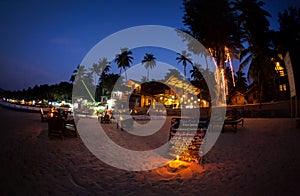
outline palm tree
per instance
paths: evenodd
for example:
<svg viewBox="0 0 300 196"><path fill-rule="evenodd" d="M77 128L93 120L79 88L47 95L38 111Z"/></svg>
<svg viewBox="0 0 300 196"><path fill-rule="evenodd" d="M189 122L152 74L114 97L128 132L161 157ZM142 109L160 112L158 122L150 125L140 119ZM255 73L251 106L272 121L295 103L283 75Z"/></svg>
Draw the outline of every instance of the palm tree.
<svg viewBox="0 0 300 196"><path fill-rule="evenodd" d="M114 74L110 73L111 74L107 74L103 75L103 79L101 80L99 84L100 90L101 95L106 95L111 93L115 86L116 87L120 84L116 84L116 83L118 80L120 76L118 74Z"/></svg>
<svg viewBox="0 0 300 196"><path fill-rule="evenodd" d="M181 63L182 62L184 69L184 75L186 79L186 71L187 63L191 63L189 64L193 65L192 60L190 57L191 55L192 54L188 53L184 50L181 54L179 53L176 54L180 55L175 59L179 62L177 64Z"/></svg>
<svg viewBox="0 0 300 196"><path fill-rule="evenodd" d="M149 53L146 53L143 60L142 61L142 65L143 63L145 67L147 70L147 81L149 81L149 69L153 69L156 65L156 61L155 61L156 59L153 54Z"/></svg>
<svg viewBox="0 0 300 196"><path fill-rule="evenodd" d="M194 85L200 89L201 89L201 91L199 97L199 98L211 101L211 97L215 96L215 92L210 92L209 89L207 81L211 81L209 82L215 81L211 78L214 78L214 74L208 68L204 69L200 64L195 63L190 71L191 77L195 80L191 81L193 85ZM206 76L206 80L205 78Z"/></svg>
<svg viewBox="0 0 300 196"><path fill-rule="evenodd" d="M114 61L118 66L118 67L120 70L120 74L121 76L121 72L123 68L125 72L125 78L127 82L127 80L126 67L130 67L131 62L132 64L133 57L131 56L132 54L132 52L127 50L129 49L127 48L121 48L121 53L116 55L116 57Z"/></svg>
<svg viewBox="0 0 300 196"><path fill-rule="evenodd" d="M268 81L274 80L276 73L274 67L274 62L271 60L274 56L274 51L271 49L270 44L271 42L270 37L269 23L266 17L271 15L267 11L261 8L264 4L263 2L255 0L236 0L233 4L235 10L236 10L241 31L243 35L245 41L248 43L249 47L241 51L240 56L240 61L241 61L239 69L240 71L249 65L248 76L248 80L253 80L253 82L257 84L259 88L259 92L260 108L262 105L262 95L263 91L267 86Z"/></svg>
<svg viewBox="0 0 300 196"><path fill-rule="evenodd" d="M73 84L75 81L76 80L82 79L86 72L85 66L83 65L78 65L77 67L73 72L73 74L70 78L70 82Z"/></svg>
<svg viewBox="0 0 300 196"><path fill-rule="evenodd" d="M300 40L300 7L291 7L288 9L286 9L282 12L278 14L278 20L280 27L279 33L278 31L277 33L278 39L276 44L278 49L281 49L281 51L284 55L288 50L291 54L291 51L295 50L296 54L297 54L299 50Z"/></svg>
<svg viewBox="0 0 300 196"><path fill-rule="evenodd" d="M248 86L246 77L244 72L240 71L239 70L236 74L235 81L236 81L236 85L235 88L239 91L243 93L247 90Z"/></svg>
<svg viewBox="0 0 300 196"><path fill-rule="evenodd" d="M215 1L199 0L184 0L183 3L184 9L183 24L189 28L186 31L194 37L207 48L211 55L214 59L217 66L222 69L225 69L225 63L228 57L228 53L233 56L239 53L237 51L242 47L240 43L240 35L236 24L236 20L233 13L228 0L220 0L216 3ZM190 49L194 46L189 45ZM192 51L196 53L198 51Z"/></svg>
<svg viewBox="0 0 300 196"><path fill-rule="evenodd" d="M92 74L93 72L96 76L94 77L100 77L98 81L95 80L95 86L100 83L100 82L109 71L111 67L110 68L110 63L107 59L107 58L103 57L105 58L100 58L97 64L93 64L93 67L91 68Z"/></svg>
<svg viewBox="0 0 300 196"><path fill-rule="evenodd" d="M73 84L75 81L77 73L78 70L80 65L79 64L75 70L73 70L73 73L70 78L69 81Z"/></svg>
<svg viewBox="0 0 300 196"><path fill-rule="evenodd" d="M183 78L180 72L176 69L169 69L169 72L165 73L167 74L165 75L163 80L161 81L163 82L167 81L170 77L175 77L179 79L180 80L184 79Z"/></svg>
<svg viewBox="0 0 300 196"><path fill-rule="evenodd" d="M96 82L97 75L98 77L100 73L99 64L94 63L92 67L90 69L92 75L94 75L94 78L95 86L97 86L97 80Z"/></svg>
<svg viewBox="0 0 300 196"><path fill-rule="evenodd" d="M100 70L101 75L103 74L107 74L110 70L111 66L109 64L111 63L106 59L108 58L103 57L105 58L100 59L98 63L99 67L101 71Z"/></svg>
<svg viewBox="0 0 300 196"><path fill-rule="evenodd" d="M208 51L213 59L216 67L219 68L215 72L217 78L223 78L226 66L226 62L238 55L238 52L242 46L240 42L240 34L234 13L228 0L211 1L203 0L184 0L183 3L184 10L183 23L188 28L186 31L195 38L208 49ZM218 84L215 89L215 94L220 96L216 97L215 103L221 102L225 99L225 95L222 91L222 82L218 79L216 81ZM205 52L199 51L193 46L193 42L189 42L188 47L193 53L203 55L205 56ZM188 41L190 40L185 37L182 38ZM225 81L226 83L226 77L224 77Z"/></svg>

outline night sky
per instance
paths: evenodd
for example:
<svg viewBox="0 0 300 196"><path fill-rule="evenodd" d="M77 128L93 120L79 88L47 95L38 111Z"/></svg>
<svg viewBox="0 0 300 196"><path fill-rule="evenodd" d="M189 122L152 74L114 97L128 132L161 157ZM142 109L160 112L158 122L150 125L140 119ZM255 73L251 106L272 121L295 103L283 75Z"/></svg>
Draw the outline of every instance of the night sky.
<svg viewBox="0 0 300 196"><path fill-rule="evenodd" d="M139 25L162 25L177 28L184 28L182 21L183 12L181 0L153 0L149 1L135 0L126 1L120 0L99 1L61 0L28 0L26 1L0 0L0 88L8 90L19 90L26 89L35 85L47 84L51 85L63 81L69 81L73 71L92 47L104 38L114 33L123 29ZM270 18L271 28L278 29L277 18L278 12L292 5L300 5L298 0L266 0L265 8L274 16Z"/></svg>

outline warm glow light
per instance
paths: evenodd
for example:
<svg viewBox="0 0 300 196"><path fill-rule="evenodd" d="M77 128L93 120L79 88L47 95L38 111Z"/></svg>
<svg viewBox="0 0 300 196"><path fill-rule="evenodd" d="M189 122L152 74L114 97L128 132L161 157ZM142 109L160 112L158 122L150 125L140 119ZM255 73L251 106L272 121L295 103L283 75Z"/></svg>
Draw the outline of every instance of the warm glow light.
<svg viewBox="0 0 300 196"><path fill-rule="evenodd" d="M169 167L174 168L187 167L191 166L189 165L191 164L183 161L178 160L174 160L172 161L171 161L168 163Z"/></svg>

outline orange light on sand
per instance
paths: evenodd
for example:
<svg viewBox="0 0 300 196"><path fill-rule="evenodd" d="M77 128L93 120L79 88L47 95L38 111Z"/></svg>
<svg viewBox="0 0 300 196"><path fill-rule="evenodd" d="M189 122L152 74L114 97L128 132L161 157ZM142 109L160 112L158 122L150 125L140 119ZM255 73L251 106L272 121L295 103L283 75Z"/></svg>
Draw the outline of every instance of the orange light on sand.
<svg viewBox="0 0 300 196"><path fill-rule="evenodd" d="M176 160L173 160L168 163L169 167L172 168L188 167L190 164L190 163L183 161L179 160L179 155L176 155Z"/></svg>
<svg viewBox="0 0 300 196"><path fill-rule="evenodd" d="M170 168L178 168L183 167L184 168L189 166L190 164L186 162L178 160L172 160L174 161L170 161L168 165L169 165Z"/></svg>

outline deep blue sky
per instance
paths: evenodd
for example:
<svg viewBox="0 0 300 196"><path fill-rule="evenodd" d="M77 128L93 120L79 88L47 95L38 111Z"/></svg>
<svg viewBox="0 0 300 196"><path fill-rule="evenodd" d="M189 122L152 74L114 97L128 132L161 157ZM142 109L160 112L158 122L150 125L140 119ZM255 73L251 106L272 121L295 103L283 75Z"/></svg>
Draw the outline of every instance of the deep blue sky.
<svg viewBox="0 0 300 196"><path fill-rule="evenodd" d="M32 87L36 84L54 84L63 81L68 81L73 71L82 60L88 51L101 40L113 33L129 27L140 25L163 25L178 28L183 28L182 20L183 12L181 8L181 0L153 0L149 1L135 0L124 1L120 0L97 1L63 0L30 0L24 1L0 0L0 88L11 90L21 90L25 88ZM277 21L277 13L291 5L299 5L299 1L293 0L266 0L266 9L273 14L273 19L271 22L271 28L278 28Z"/></svg>

